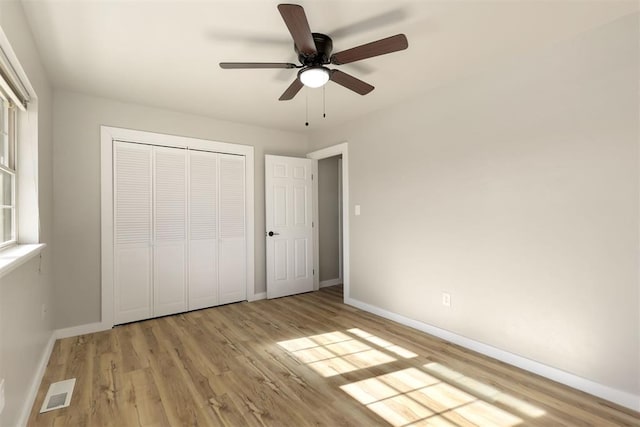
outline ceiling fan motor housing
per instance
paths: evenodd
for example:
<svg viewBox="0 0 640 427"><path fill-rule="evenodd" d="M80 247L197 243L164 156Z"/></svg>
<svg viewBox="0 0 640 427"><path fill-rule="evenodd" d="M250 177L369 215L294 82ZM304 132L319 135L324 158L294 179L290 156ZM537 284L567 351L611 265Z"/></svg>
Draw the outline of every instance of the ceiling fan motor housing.
<svg viewBox="0 0 640 427"><path fill-rule="evenodd" d="M319 33L312 33L316 48L317 53L312 55L306 55L300 52L298 48L294 45L295 52L298 54L298 58L301 64L305 66L316 66L330 63L330 59L333 47L332 39L327 35Z"/></svg>

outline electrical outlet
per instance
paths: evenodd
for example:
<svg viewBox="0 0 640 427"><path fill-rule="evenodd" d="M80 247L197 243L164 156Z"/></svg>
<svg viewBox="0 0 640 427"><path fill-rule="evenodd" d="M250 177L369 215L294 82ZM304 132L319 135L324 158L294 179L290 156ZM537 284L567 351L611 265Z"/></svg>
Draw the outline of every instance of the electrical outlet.
<svg viewBox="0 0 640 427"><path fill-rule="evenodd" d="M442 304L445 306L450 307L451 305L451 296L449 293L443 292L442 295Z"/></svg>
<svg viewBox="0 0 640 427"><path fill-rule="evenodd" d="M6 380L2 379L0 381L0 414L2 413L5 405L5 381Z"/></svg>

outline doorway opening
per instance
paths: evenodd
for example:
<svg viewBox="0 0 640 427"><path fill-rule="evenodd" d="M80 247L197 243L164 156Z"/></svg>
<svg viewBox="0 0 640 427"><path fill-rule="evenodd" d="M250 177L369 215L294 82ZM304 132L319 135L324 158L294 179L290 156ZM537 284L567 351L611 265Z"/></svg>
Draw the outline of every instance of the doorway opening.
<svg viewBox="0 0 640 427"><path fill-rule="evenodd" d="M314 227L314 265L320 270L324 264L326 276L322 276L323 285L328 286L343 283L343 296L345 304L350 300L349 251L349 175L348 148L348 142L339 144L318 150L307 154L307 158L317 160L319 164L323 159L331 159L328 164L335 161L335 165L327 167L336 171L335 179L339 179L334 185L340 189L335 194L338 212L337 224L325 229L327 225L326 220L324 227L320 220L318 226ZM315 171L318 179L314 180L314 218L320 219L320 205L318 183L325 178L332 179L329 175L322 177L317 168L324 166L317 165ZM314 280L314 290L320 289L321 274L316 274ZM325 241L326 254L321 262L320 240ZM334 262L338 264L338 277L330 277L336 273ZM330 216L333 211L333 207L327 207ZM336 240L338 253L335 255L336 245ZM321 238L320 233L327 235Z"/></svg>
<svg viewBox="0 0 640 427"><path fill-rule="evenodd" d="M341 188L342 174L342 154L318 160L318 213L319 257L318 271L320 288L343 284L343 275L342 220L341 216L342 192Z"/></svg>

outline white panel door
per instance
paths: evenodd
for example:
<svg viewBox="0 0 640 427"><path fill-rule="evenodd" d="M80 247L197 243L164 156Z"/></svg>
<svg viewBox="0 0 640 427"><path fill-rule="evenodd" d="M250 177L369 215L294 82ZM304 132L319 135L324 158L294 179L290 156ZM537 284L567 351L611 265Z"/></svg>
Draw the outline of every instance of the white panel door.
<svg viewBox="0 0 640 427"><path fill-rule="evenodd" d="M312 171L313 161L310 159L265 155L265 166L266 242L267 284L267 298L273 298L305 292L313 291L312 192Z"/></svg>
<svg viewBox="0 0 640 427"><path fill-rule="evenodd" d="M152 316L152 169L152 148L146 145L118 142L114 142L114 149L114 291L114 323L119 324L148 318Z"/></svg>
<svg viewBox="0 0 640 427"><path fill-rule="evenodd" d="M245 216L245 156L218 154L219 202L219 256L218 260L219 270L219 304L225 304L245 300L246 296L246 240L245 235L246 231Z"/></svg>
<svg viewBox="0 0 640 427"><path fill-rule="evenodd" d="M189 216L190 220L189 233L189 250L188 309L191 310L214 306L218 304L218 154L209 152L189 151Z"/></svg>
<svg viewBox="0 0 640 427"><path fill-rule="evenodd" d="M154 147L154 210L155 214L154 229L154 239L153 316L160 316L187 311L186 284L186 238L187 218L186 214L187 204L187 183L186 150L162 147Z"/></svg>

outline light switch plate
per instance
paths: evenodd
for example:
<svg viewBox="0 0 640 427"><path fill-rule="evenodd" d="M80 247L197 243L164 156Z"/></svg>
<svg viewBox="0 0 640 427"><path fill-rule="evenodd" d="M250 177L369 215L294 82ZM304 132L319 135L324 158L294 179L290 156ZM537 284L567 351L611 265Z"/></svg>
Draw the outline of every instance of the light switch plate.
<svg viewBox="0 0 640 427"><path fill-rule="evenodd" d="M355 213L354 211L355 216L359 216L361 214L361 210L360 205L355 205Z"/></svg>

